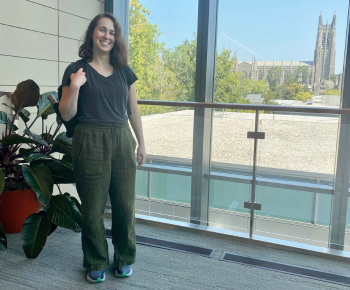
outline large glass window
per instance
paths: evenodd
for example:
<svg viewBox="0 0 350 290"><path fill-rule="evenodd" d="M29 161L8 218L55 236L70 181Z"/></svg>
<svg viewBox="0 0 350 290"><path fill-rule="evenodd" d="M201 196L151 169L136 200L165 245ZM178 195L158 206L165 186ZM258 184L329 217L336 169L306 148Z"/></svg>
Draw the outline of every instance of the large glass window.
<svg viewBox="0 0 350 290"><path fill-rule="evenodd" d="M153 0L129 0L129 64L137 76L136 88L138 99L169 101L194 101L197 41L196 37L198 16L198 0L179 0L175 1ZM193 128L194 112L192 108L157 106L140 105L145 141L148 157L147 163L150 167L154 166L168 169L175 168L188 170L192 167ZM173 219L189 219L189 209L191 185L191 177L176 174L157 172L141 172L137 178L138 198L149 204L149 214L154 216Z"/></svg>
<svg viewBox="0 0 350 290"><path fill-rule="evenodd" d="M219 0L214 102L222 103L263 104L273 105L296 106L339 107L341 90L347 22L348 1L296 1L291 5L284 1L271 0L263 1L253 0L246 2ZM258 140L256 201L263 207L255 212L254 233L258 235L321 246L327 246L329 239L337 145L339 116L323 114L302 114L260 111L258 131L265 132L265 139ZM246 232L250 231L247 221L249 214L242 212L244 201L251 201L251 187L248 189L246 175L251 176L254 151L247 136L247 131L254 131L255 112L229 111L218 111L214 112L212 141L211 168L221 178L225 177L226 181L211 180L210 193L210 221L212 226Z"/></svg>

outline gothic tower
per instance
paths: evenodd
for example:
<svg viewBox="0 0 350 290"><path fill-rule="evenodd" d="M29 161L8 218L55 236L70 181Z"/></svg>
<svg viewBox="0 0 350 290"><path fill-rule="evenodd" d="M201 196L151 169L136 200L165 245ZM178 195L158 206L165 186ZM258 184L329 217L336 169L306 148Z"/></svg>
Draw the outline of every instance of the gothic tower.
<svg viewBox="0 0 350 290"><path fill-rule="evenodd" d="M331 75L334 74L335 66L335 55L336 23L336 14L335 12L331 25L325 24L327 25L323 25L322 14L320 14L318 28L316 44L314 55L313 70L312 77L311 81L314 87L318 84L323 80L328 80Z"/></svg>

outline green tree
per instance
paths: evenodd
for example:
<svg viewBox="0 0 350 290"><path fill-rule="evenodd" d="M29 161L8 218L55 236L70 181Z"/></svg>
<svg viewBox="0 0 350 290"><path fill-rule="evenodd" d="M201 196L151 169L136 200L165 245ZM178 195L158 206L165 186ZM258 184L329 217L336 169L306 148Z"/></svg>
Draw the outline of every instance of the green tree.
<svg viewBox="0 0 350 290"><path fill-rule="evenodd" d="M218 51L216 54L216 61L215 84L215 91L214 98L215 102L224 103L248 103L244 98L250 91L253 81L247 78L243 78L243 74L240 72L234 72L233 68L237 61L236 53L232 55L232 51L224 48L219 55Z"/></svg>
<svg viewBox="0 0 350 290"><path fill-rule="evenodd" d="M328 89L322 93L324 94L322 95L340 95L340 91L335 89Z"/></svg>
<svg viewBox="0 0 350 290"><path fill-rule="evenodd" d="M337 76L338 75L333 74L331 76L330 74L329 80L334 81L335 83Z"/></svg>
<svg viewBox="0 0 350 290"><path fill-rule="evenodd" d="M277 67L274 67L270 69L267 74L267 78L271 91L276 92L279 85L283 74L283 70L281 68Z"/></svg>
<svg viewBox="0 0 350 290"><path fill-rule="evenodd" d="M285 99L290 100L295 99L298 94L302 92L304 92L303 89L302 85L297 83L291 83L286 87L285 94Z"/></svg>
<svg viewBox="0 0 350 290"><path fill-rule="evenodd" d="M296 100L305 102L309 99L312 99L312 95L308 92L300 91L302 92L297 93L294 98Z"/></svg>
<svg viewBox="0 0 350 290"><path fill-rule="evenodd" d="M176 85L175 83L176 97L175 97L177 101L195 101L195 83L196 65L196 61L197 41L196 36L194 33L192 41L186 40L180 45L172 49L167 50L163 49L163 57L166 68L174 74Z"/></svg>
<svg viewBox="0 0 350 290"><path fill-rule="evenodd" d="M284 84L289 85L289 84L298 82L298 80L297 76L293 73L288 73L285 78L284 80Z"/></svg>
<svg viewBox="0 0 350 290"><path fill-rule="evenodd" d="M304 85L307 85L308 84L309 74L309 70L308 66L304 66L306 65L299 67L297 72L301 79L301 83Z"/></svg>

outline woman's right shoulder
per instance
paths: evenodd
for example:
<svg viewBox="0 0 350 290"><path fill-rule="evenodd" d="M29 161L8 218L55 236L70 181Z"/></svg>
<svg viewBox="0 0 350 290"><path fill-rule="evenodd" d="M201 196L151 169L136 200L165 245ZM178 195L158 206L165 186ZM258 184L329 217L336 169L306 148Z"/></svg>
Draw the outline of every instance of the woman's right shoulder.
<svg viewBox="0 0 350 290"><path fill-rule="evenodd" d="M80 59L76 61L71 63L66 67L66 71L71 72L69 73L74 73L81 68L85 68L86 61L84 59Z"/></svg>

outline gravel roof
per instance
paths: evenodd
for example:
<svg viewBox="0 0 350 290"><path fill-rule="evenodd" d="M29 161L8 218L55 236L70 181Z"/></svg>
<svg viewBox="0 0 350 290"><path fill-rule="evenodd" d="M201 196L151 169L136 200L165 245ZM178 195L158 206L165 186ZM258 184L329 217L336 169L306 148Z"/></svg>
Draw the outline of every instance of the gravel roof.
<svg viewBox="0 0 350 290"><path fill-rule="evenodd" d="M265 140L259 140L258 155L258 165L264 167L330 174L334 173L337 145L338 118L330 117L318 117L272 114L260 114L260 131L265 132L266 136ZM142 117L146 148L148 154L192 159L193 133L193 110L182 111L146 116ZM229 113L215 112L213 122L212 161L246 165L252 165L253 159L253 139L247 139L247 131L254 131L254 125L255 113Z"/></svg>

